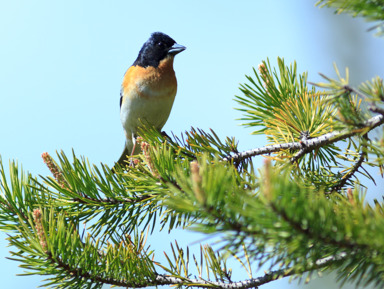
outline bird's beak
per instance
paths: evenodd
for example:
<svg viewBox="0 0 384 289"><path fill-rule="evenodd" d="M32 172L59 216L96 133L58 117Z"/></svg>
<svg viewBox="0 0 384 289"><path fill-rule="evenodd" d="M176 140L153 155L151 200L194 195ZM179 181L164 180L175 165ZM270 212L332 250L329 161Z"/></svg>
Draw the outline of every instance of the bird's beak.
<svg viewBox="0 0 384 289"><path fill-rule="evenodd" d="M174 55L175 55L185 50L186 48L185 46L177 44L176 42L168 51L169 54Z"/></svg>

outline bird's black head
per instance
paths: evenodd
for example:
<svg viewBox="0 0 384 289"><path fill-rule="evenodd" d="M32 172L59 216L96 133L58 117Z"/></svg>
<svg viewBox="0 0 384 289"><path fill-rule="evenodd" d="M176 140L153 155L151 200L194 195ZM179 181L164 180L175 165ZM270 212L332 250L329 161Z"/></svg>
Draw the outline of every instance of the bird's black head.
<svg viewBox="0 0 384 289"><path fill-rule="evenodd" d="M172 38L165 34L160 32L154 32L151 36L143 45L141 49L137 58L133 64L144 67L152 66L157 68L160 62L169 55L174 56L187 48L176 43Z"/></svg>

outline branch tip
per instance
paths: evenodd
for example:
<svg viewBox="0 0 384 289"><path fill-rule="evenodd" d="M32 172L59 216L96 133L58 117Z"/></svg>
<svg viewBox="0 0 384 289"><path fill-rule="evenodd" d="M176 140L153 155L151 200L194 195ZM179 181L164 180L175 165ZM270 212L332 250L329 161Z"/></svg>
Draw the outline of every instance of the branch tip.
<svg viewBox="0 0 384 289"><path fill-rule="evenodd" d="M62 188L67 187L69 187L66 181L65 180L63 175L61 171L50 155L46 152L42 153L43 162L45 163L52 174L55 180L60 184Z"/></svg>
<svg viewBox="0 0 384 289"><path fill-rule="evenodd" d="M35 223L35 227L37 232L37 234L40 244L45 252L47 252L48 245L46 240L43 226L42 217L42 213L40 209L38 208L37 208L33 210L33 218Z"/></svg>

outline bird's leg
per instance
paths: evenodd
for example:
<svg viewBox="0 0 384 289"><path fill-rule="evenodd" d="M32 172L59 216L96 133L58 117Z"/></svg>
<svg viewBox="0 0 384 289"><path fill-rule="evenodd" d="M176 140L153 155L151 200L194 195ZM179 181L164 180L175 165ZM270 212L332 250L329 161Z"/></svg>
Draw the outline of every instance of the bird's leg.
<svg viewBox="0 0 384 289"><path fill-rule="evenodd" d="M134 134L133 132L132 134L132 140L133 146L132 151L130 156L133 156L135 151L136 145L137 144L135 135Z"/></svg>
<svg viewBox="0 0 384 289"><path fill-rule="evenodd" d="M132 150L130 156L132 157L134 154L137 142L136 141L135 135L132 132L132 141L133 145ZM134 162L132 158L130 160L130 167L133 167L134 166Z"/></svg>

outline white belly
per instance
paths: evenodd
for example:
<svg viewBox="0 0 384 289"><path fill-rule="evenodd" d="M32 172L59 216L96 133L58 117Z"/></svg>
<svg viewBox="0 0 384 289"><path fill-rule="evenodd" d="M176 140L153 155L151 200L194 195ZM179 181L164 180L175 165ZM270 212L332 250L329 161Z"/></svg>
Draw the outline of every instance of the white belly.
<svg viewBox="0 0 384 289"><path fill-rule="evenodd" d="M140 120L146 122L148 122L159 130L164 126L170 114L174 100L175 96L171 97L165 98L155 98L157 97L145 98L135 97L125 101L122 105L120 115L121 121L125 131L127 135L127 139L132 137L132 134L137 135L137 131L141 124Z"/></svg>

